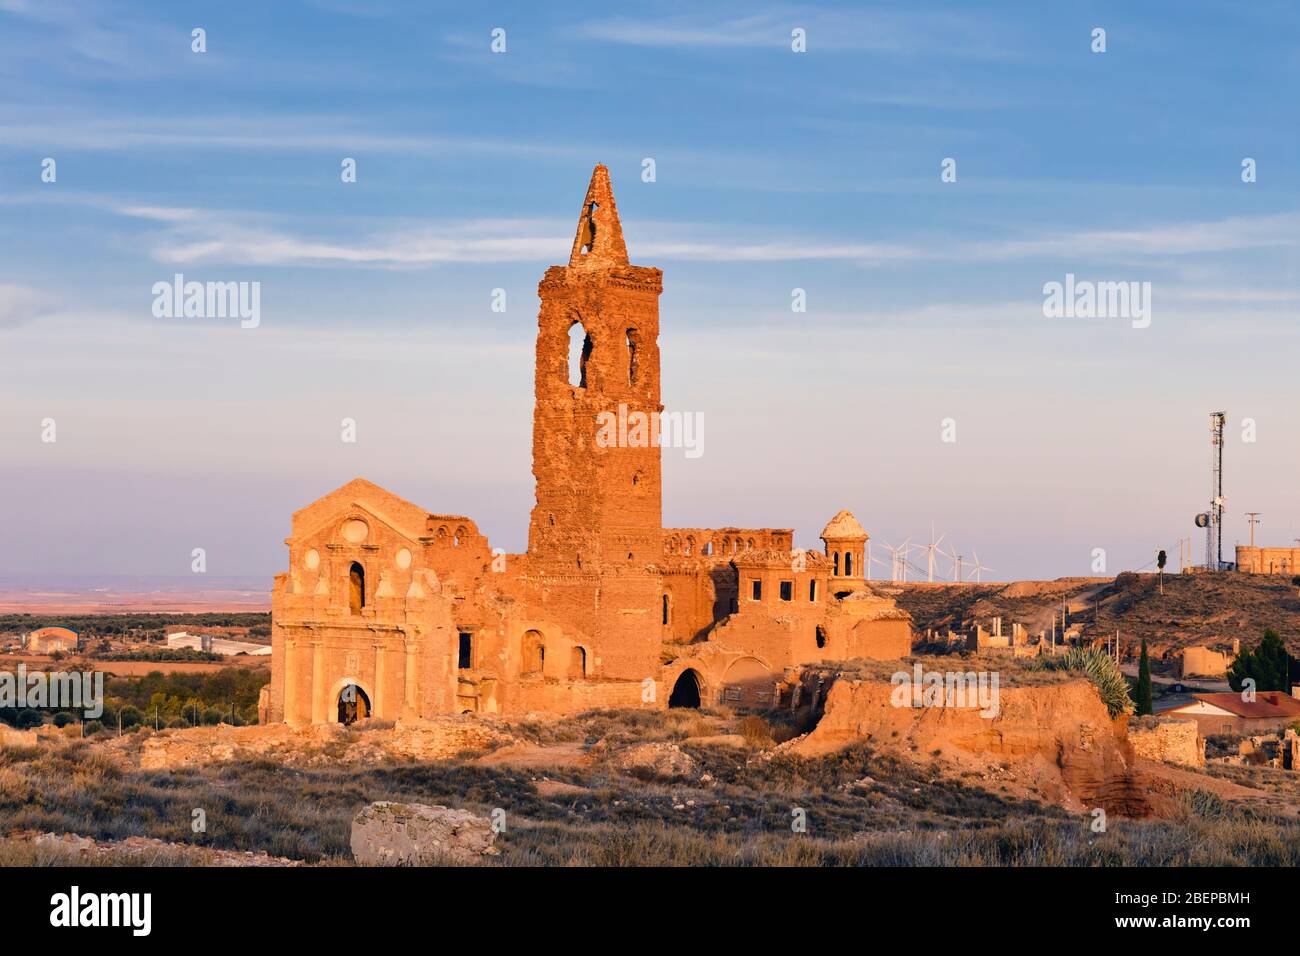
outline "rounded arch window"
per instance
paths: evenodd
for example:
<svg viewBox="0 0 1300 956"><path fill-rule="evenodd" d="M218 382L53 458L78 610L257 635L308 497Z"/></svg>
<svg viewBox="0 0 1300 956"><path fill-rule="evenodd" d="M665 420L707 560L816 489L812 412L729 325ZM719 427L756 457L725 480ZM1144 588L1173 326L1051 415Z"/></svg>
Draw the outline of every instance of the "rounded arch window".
<svg viewBox="0 0 1300 956"><path fill-rule="evenodd" d="M352 614L359 615L366 604L365 570L362 564L358 562L352 562L349 571L349 607Z"/></svg>
<svg viewBox="0 0 1300 956"><path fill-rule="evenodd" d="M639 360L640 334L636 328L628 328L626 332L626 344L628 355L628 384L637 384L639 368Z"/></svg>
<svg viewBox="0 0 1300 956"><path fill-rule="evenodd" d="M568 348L567 381L570 386L581 388L587 388L587 368L594 346L592 337L580 320L575 318L568 329Z"/></svg>

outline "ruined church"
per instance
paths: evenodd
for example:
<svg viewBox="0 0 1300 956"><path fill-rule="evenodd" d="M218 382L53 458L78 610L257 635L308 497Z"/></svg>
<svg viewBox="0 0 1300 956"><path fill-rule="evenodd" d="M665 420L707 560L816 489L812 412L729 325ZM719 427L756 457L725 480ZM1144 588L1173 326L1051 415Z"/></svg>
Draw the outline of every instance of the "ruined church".
<svg viewBox="0 0 1300 956"><path fill-rule="evenodd" d="M630 265L607 169L595 167L567 265L550 267L540 282L533 427L535 493L526 553L495 553L469 516L429 512L363 479L355 479L292 515L288 571L276 576L273 591L272 679L264 705L264 720L296 724L377 719L413 719L451 713L575 712L602 707L728 706L742 709L771 707L800 667L825 661L906 656L913 642L910 617L867 583L864 551L868 534L848 510L837 513L821 532L825 551L794 550L792 529L663 527L660 447L649 442L614 444L596 441L598 418L621 407L655 417L661 413L658 299L662 290L661 269ZM570 380L570 333L582 338L580 366Z"/></svg>

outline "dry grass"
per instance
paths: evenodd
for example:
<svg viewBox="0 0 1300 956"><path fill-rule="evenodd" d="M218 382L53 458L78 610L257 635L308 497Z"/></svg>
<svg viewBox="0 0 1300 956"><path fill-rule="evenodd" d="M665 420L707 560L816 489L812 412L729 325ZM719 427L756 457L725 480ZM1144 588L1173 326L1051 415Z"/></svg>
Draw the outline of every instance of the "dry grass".
<svg viewBox="0 0 1300 956"><path fill-rule="evenodd" d="M756 715L749 715L741 718L736 724L735 732L743 737L749 746L758 749L766 749L774 746L775 740L773 730L766 720Z"/></svg>
<svg viewBox="0 0 1300 956"><path fill-rule="evenodd" d="M105 857L84 855L72 848L46 845L38 846L25 842L0 840L0 867L62 867L66 866L89 867L134 866L157 867L205 865L204 854L197 848L178 847L129 853Z"/></svg>
<svg viewBox="0 0 1300 956"><path fill-rule="evenodd" d="M497 865L945 865L1300 865L1300 822L1245 810L1200 791L1186 796L1177 819L1155 822L1112 820L1107 834L1091 833L1091 817L993 793L977 776L955 777L939 765L907 760L860 745L825 757L757 759L752 748L684 745L711 778L706 782L639 780L601 764L538 771L463 761L298 768L263 759L173 771L122 771L90 740L62 747L0 750L0 829L79 834L105 840L144 835L181 844L161 853L157 865L182 865L194 858L184 843L258 852L327 864L348 864L351 817L368 801L390 800L462 807L484 814L501 807L509 820ZM723 732L739 733L755 745L789 731L781 721L694 712L626 711L530 725L544 742L674 740ZM0 865L60 865L64 850L0 845ZM1224 775L1258 787L1259 770L1224 767ZM196 837L189 828L195 807L207 813L208 832ZM541 777L582 789L537 790ZM807 822L807 833L793 832L796 810Z"/></svg>

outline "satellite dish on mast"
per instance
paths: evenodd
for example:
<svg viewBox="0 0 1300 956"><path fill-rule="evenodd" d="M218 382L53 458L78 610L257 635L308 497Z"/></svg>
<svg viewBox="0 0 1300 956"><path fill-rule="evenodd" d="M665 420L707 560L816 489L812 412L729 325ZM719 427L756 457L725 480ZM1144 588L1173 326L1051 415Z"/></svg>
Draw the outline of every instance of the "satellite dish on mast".
<svg viewBox="0 0 1300 956"><path fill-rule="evenodd" d="M1209 526L1211 519L1210 513L1201 513L1196 515L1195 520L1195 525L1200 528L1205 528Z"/></svg>

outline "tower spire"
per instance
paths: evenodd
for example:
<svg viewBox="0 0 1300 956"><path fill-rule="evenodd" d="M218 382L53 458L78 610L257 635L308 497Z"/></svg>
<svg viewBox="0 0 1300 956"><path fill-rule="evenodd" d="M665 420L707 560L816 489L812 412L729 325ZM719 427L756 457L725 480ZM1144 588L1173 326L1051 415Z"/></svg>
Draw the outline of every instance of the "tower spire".
<svg viewBox="0 0 1300 956"><path fill-rule="evenodd" d="M582 208L569 263L570 268L589 268L596 269L628 265L629 261L607 167L599 163L594 169Z"/></svg>

